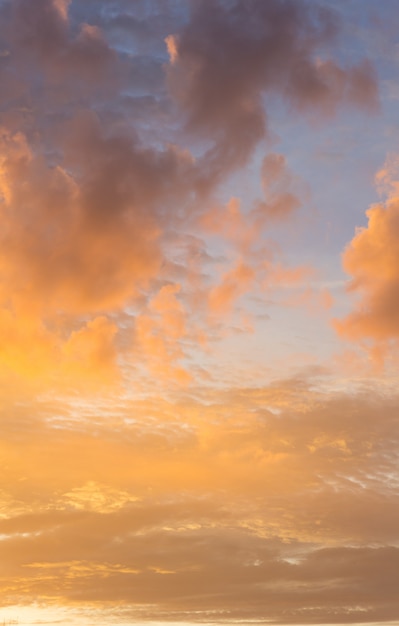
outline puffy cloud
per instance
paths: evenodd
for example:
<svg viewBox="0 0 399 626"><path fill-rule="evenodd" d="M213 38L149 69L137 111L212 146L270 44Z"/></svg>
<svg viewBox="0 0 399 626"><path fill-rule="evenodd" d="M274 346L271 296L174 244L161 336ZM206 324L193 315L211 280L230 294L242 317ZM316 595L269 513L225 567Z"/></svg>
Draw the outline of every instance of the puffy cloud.
<svg viewBox="0 0 399 626"><path fill-rule="evenodd" d="M128 343L152 368L157 361L157 371L187 377L179 363L188 357L188 342L205 344L210 333L208 312L232 311L238 298L252 288L271 283L264 277L273 273L273 251L262 241L263 231L273 219L288 218L300 203L296 182L281 155L267 155L262 169L265 197L253 210L243 211L235 199L226 208L208 209L218 203L209 196L232 166L244 162L266 127L261 94L275 92L294 102L285 92L294 72L294 57L316 67L315 53L335 30L333 14L293 3L194 3L190 17L161 11L156 15L122 4L98 12L95 2L82 7L64 0L2 2L0 35L5 52L0 58L0 71L4 81L1 141L1 214L4 226L0 256L0 299L3 342L1 353L2 371L49 373L54 359L72 374L74 363L82 375L88 363L100 363L99 353L107 354L110 375ZM172 62L169 74L170 83L188 114L190 129L216 141L215 147L196 159L186 147L172 144L171 138L191 143L174 116L158 58L149 54L136 26L142 26L156 45L164 46L165 30L173 23L182 31L166 40ZM193 261L189 245L177 264L170 243L176 235L188 242L199 222L204 239L213 233L235 248L216 280L209 279L210 251ZM175 299L185 310L156 311L154 301L171 285L180 284L180 294ZM339 69L348 85L342 91L331 87L326 98L335 103L349 95L349 86L358 92L351 70ZM136 38L137 49L119 40L115 31L126 16L125 26ZM374 84L365 68L358 78L364 89ZM185 312L195 303L196 311L189 321Z"/></svg>
<svg viewBox="0 0 399 626"><path fill-rule="evenodd" d="M2 236L0 294L4 334L14 341L4 340L2 354L8 366L32 360L34 344L48 364L61 346L60 339L74 331L62 353L71 356L78 339L83 341L88 327L90 336L99 330L97 314L120 312L128 304L140 298L158 276L164 257L162 238L174 220L168 219L175 202L187 196L194 162L173 147L159 151L141 146L137 138L106 131L94 114L82 113L69 123L61 145L65 149L63 161L53 166L31 146L23 133L12 133L3 128L1 135L1 161L0 184L2 200L1 211L4 227ZM75 334L76 325L82 324L82 334ZM88 316L94 317L83 332ZM32 351L26 353L25 344L31 345ZM29 370L21 365L21 372Z"/></svg>
<svg viewBox="0 0 399 626"><path fill-rule="evenodd" d="M376 348L383 352L391 340L396 341L399 337L399 322L397 314L399 299L399 203L397 175L397 159L390 158L383 169L379 171L376 177L377 186L388 195L386 201L371 206L366 213L368 220L367 226L358 229L354 237L343 254L343 265L345 270L352 278L347 291L358 296L358 300L352 312L343 319L334 321L340 335L355 340L369 339L378 344Z"/></svg>
<svg viewBox="0 0 399 626"><path fill-rule="evenodd" d="M256 0L225 3L215 0L208 0L200 3L194 3L190 21L178 34L166 38L171 61L169 76L171 90L187 114L188 127L191 131L209 139L213 145L205 156L210 164L209 175L217 178L223 172L246 162L257 142L269 132L263 99L263 95L278 94L287 105L299 110L311 110L330 116L341 102L348 102L365 109L375 109L377 105L377 89L374 71L368 61L362 61L359 65L342 67L333 60L321 58L327 44L333 40L340 28L336 14L326 7L302 2L263 2Z"/></svg>

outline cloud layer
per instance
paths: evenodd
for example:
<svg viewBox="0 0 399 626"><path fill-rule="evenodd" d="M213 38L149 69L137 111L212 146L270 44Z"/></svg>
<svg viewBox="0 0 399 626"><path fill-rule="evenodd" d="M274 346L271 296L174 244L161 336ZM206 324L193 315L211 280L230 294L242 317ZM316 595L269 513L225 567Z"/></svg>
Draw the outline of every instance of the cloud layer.
<svg viewBox="0 0 399 626"><path fill-rule="evenodd" d="M382 401L372 387L353 396L311 392L306 379L296 379L260 389L240 388L208 396L207 403L183 400L173 405L149 398L141 406L124 401L116 412L108 409L108 425L99 423L94 434L92 415L80 420L80 433L59 422L56 429L47 405L36 405L36 414L43 419L22 429L24 414L14 415L14 429L8 431L5 419L2 452L7 469L2 478L2 502L9 512L0 522L2 542L2 604L25 604L34 596L45 595L49 602L72 607L78 600L83 607L115 612L127 620L154 619L213 622L227 619L270 620L274 623L347 623L396 620L399 612L395 571L398 563L397 534L399 512L395 478L397 438L397 397ZM159 413L149 422L148 415Z"/></svg>

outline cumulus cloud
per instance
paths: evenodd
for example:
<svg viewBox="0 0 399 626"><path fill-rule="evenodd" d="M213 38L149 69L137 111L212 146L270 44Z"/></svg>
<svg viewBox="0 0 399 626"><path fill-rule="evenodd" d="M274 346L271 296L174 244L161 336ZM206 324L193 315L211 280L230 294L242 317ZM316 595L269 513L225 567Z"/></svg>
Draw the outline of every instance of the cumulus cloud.
<svg viewBox="0 0 399 626"><path fill-rule="evenodd" d="M264 96L278 94L286 105L300 111L314 111L322 115L331 115L343 101L367 109L375 109L377 105L377 87L373 68L366 59L358 65L343 67L334 60L320 56L339 31L340 27L336 14L325 7L299 2L263 2L256 0L225 3L214 0L208 1L194 4L190 21L178 34L168 37L167 42L171 63L169 75L170 89L186 113L188 127L193 133L209 139L213 144L205 156L210 164L210 176L217 176L226 169L233 168L246 162L258 142L268 134L267 108L264 108Z"/></svg>
<svg viewBox="0 0 399 626"><path fill-rule="evenodd" d="M341 335L353 340L368 339L379 345L383 353L392 339L395 343L399 336L399 326L397 312L399 297L399 259L398 254L399 232L399 202L397 177L398 173L398 158L390 158L382 169L377 173L376 182L378 187L387 197L385 201L372 205L366 212L368 223L366 227L359 228L343 254L343 268L352 277L348 287L348 292L357 296L357 301L352 312L343 319L335 322L336 328Z"/></svg>
<svg viewBox="0 0 399 626"><path fill-rule="evenodd" d="M1 135L1 210L4 226L2 237L0 292L4 328L16 327L10 336L22 337L9 348L3 347L3 355L22 350L22 361L26 336L30 328L33 343L36 335L41 352L49 351L47 360L51 360L51 344L59 342L54 332L57 327L62 329L62 314L67 325L71 315L79 322L81 316L121 311L124 306L138 298L158 276L163 261L162 236L173 223L167 216L175 202L187 195L193 162L173 147L159 151L141 146L135 137L122 136L120 132L106 132L95 114L84 112L68 123L60 144L64 149L64 158L55 166L49 165L43 153L38 153L23 133L12 133L3 127ZM15 365L19 359L9 356Z"/></svg>
<svg viewBox="0 0 399 626"><path fill-rule="evenodd" d="M372 104L375 83L368 64L343 69L329 59L328 72L316 57L337 30L333 13L293 2L194 3L190 15L158 13L125 5L97 12L89 2L81 9L66 0L15 1L2 3L0 35L4 53L0 58L3 111L1 137L1 213L4 226L0 259L0 300L3 331L15 340L4 342L2 351L3 369L50 372L52 361L72 360L77 366L79 353L87 366L102 344L109 359L109 373L116 367L118 350L130 342L150 365L158 361L157 371L175 372L176 363L187 357L186 339L206 343L209 313L233 311L237 300L254 286L270 284L263 275L273 273L274 253L261 239L270 222L287 220L301 204L301 192L282 155L272 153L265 157L262 167L264 197L254 208L242 209L238 199L230 202L225 210L215 198L217 186L233 167L246 162L258 140L268 132L263 94L275 93L294 106L307 89L296 83L298 61L303 75L312 74L312 81L325 87L325 96L312 94L307 105L334 109L342 101ZM177 265L170 243L176 235L189 241L199 223L204 239L215 234L233 249L217 280L208 280L210 253L193 261L189 246ZM179 283L181 307L196 302L195 323L185 321L185 332L177 333L170 321L172 314L181 324L182 314L157 312L153 305L164 287ZM136 29L138 23L161 47L170 24L176 24L178 32L165 38L171 62L165 69L170 90L182 107L188 123L177 122L162 72L162 62L147 50ZM192 133L215 143L199 155L191 145ZM136 38L134 51L116 32L125 16L125 28ZM130 334L117 325L116 316L122 315L129 306ZM29 343L41 366L32 369L22 345ZM96 349L89 348L95 334L99 342Z"/></svg>

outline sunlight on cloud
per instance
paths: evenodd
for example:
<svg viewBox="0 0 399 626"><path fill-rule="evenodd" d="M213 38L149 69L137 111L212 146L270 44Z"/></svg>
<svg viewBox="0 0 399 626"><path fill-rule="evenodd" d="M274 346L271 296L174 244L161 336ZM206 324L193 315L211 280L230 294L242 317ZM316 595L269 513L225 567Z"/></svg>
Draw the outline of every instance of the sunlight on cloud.
<svg viewBox="0 0 399 626"><path fill-rule="evenodd" d="M395 67L378 45L376 29L386 32L385 49L396 50L389 6L355 5L296 0L116 2L61 0L5 0L0 5L0 410L0 621L5 624L247 624L395 624L399 618L397 575L399 565L398 418L398 174L396 114L380 82L394 82ZM375 177L376 202L370 173L390 155Z"/></svg>

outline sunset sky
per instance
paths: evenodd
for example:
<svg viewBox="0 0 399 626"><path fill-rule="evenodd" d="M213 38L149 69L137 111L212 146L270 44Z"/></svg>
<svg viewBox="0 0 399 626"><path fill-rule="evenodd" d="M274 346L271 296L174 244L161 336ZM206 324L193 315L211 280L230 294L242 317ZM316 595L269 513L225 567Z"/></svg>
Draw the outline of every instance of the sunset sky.
<svg viewBox="0 0 399 626"><path fill-rule="evenodd" d="M304 625L398 625L399 616L399 2L393 0L0 0L0 624L81 626Z"/></svg>

